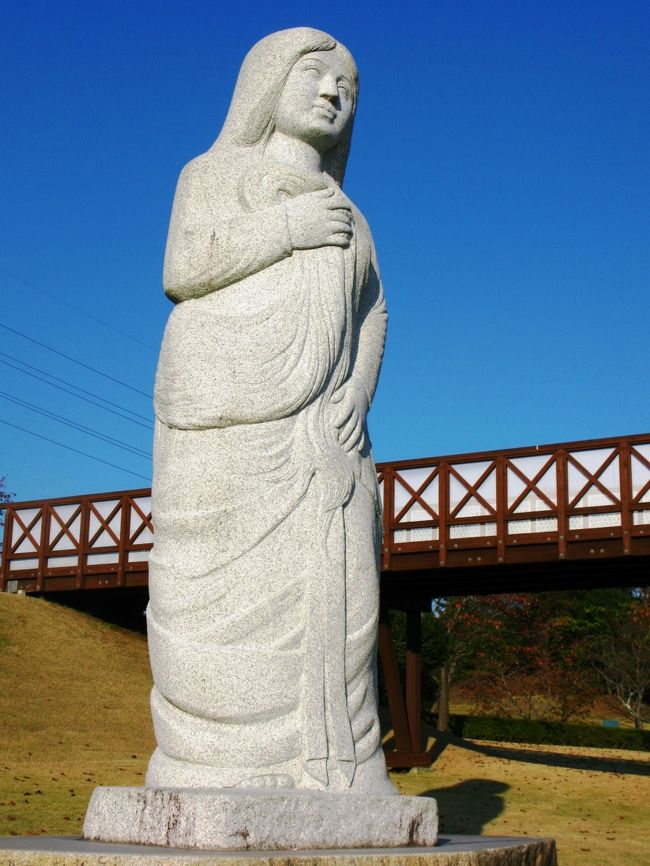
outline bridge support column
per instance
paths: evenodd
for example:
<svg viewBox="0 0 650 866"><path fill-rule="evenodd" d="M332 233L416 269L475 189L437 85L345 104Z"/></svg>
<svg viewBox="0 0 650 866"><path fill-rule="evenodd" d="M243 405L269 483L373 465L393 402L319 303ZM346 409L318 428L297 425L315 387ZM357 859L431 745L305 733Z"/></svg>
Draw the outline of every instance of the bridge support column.
<svg viewBox="0 0 650 866"><path fill-rule="evenodd" d="M422 662L421 655L422 651L421 612L417 611L407 611L406 683L406 709L412 749L418 753L421 749L421 682Z"/></svg>
<svg viewBox="0 0 650 866"><path fill-rule="evenodd" d="M407 611L406 689L404 694L391 631L388 607L382 607L380 616L379 635L379 653L389 704L390 717L393 728L395 749L385 751L387 766L404 768L420 766L429 766L431 762L430 754L422 750L421 735L421 647L422 643L421 630L421 614L419 610Z"/></svg>

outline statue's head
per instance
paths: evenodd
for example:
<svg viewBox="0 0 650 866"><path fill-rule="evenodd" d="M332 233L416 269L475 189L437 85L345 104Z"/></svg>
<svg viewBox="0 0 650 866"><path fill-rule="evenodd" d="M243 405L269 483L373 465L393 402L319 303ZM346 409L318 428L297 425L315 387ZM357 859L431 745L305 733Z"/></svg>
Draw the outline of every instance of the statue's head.
<svg viewBox="0 0 650 866"><path fill-rule="evenodd" d="M286 79L278 100L272 122L274 130L290 137L306 141L322 154L336 146L346 132L353 115L357 92L355 76L347 60L348 54L337 45L334 49L311 52L302 56L292 67Z"/></svg>
<svg viewBox="0 0 650 866"><path fill-rule="evenodd" d="M286 135L307 141L323 155L329 173L341 183L348 155L358 90L358 76L355 62L348 50L329 35L310 28L294 28L272 34L258 42L248 53L241 68L228 116L217 144L235 144L247 148L264 147L276 129Z"/></svg>

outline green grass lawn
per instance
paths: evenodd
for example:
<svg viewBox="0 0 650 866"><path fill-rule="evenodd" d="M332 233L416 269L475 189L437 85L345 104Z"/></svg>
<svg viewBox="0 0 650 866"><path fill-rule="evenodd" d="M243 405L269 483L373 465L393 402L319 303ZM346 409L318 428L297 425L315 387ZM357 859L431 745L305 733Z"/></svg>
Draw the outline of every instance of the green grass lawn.
<svg viewBox="0 0 650 866"><path fill-rule="evenodd" d="M145 638L40 599L0 593L0 834L79 834L89 796L96 785L141 785L149 756L154 747L148 703L151 679ZM436 758L431 770L392 774L402 793L435 795L439 803L442 833L549 836L557 840L560 866L647 866L650 862L650 754L552 746L527 746L469 742L450 738L436 743Z"/></svg>

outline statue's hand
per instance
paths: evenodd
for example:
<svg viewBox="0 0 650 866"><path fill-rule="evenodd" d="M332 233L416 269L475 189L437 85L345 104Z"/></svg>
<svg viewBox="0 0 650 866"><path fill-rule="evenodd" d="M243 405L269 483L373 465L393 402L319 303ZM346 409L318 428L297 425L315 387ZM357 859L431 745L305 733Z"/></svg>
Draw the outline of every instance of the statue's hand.
<svg viewBox="0 0 650 866"><path fill-rule="evenodd" d="M368 396L364 385L352 375L332 396L332 401L335 405L334 423L338 430L338 441L342 448L348 453L354 450L361 452L366 444L365 427L365 421L368 410Z"/></svg>
<svg viewBox="0 0 650 866"><path fill-rule="evenodd" d="M330 188L306 193L286 200L285 204L290 235L293 249L311 249L328 246L348 247L353 234L352 217L350 206L340 191Z"/></svg>

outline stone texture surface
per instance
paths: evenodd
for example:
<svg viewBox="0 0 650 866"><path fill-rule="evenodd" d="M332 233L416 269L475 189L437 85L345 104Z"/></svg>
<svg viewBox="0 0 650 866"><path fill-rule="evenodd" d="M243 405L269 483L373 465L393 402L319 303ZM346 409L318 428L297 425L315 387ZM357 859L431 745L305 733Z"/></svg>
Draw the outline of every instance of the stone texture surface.
<svg viewBox="0 0 650 866"><path fill-rule="evenodd" d="M115 787L95 788L84 822L83 835L85 839L189 848L262 851L399 846L434 846L437 838L437 810L435 800L426 797L360 795L314 791L267 791L180 789L154 789Z"/></svg>
<svg viewBox="0 0 650 866"><path fill-rule="evenodd" d="M152 507L156 533L150 564L149 646L155 685L151 705L158 747L150 761L146 781L148 787L289 787L395 795L384 766L376 704L376 633L378 614L379 499L366 423L383 353L386 313L373 242L366 220L341 189L349 149L357 95L357 69L347 49L327 34L306 27L266 36L245 57L224 127L213 147L185 166L177 185L165 258L164 287L174 304L161 348L155 391L156 426Z"/></svg>
<svg viewBox="0 0 650 866"><path fill-rule="evenodd" d="M435 801L399 797L386 772L377 713L376 643L379 606L380 505L366 419L376 385L384 346L386 311L373 241L362 214L341 190L350 144L358 87L356 64L347 49L325 32L297 27L265 37L245 57L224 126L212 149L186 165L177 185L165 258L163 285L174 306L165 332L156 377L152 510L156 531L149 569L148 637L154 682L151 705L157 748L149 761L145 789L98 789L89 807L84 830L86 837L176 846L257 849L344 847L434 843L437 829Z"/></svg>
<svg viewBox="0 0 650 866"><path fill-rule="evenodd" d="M16 837L0 839L0 866L558 866L554 841L527 838L442 836L436 849L382 849L368 850L280 852L193 852L134 845L120 845L82 841L72 837Z"/></svg>

